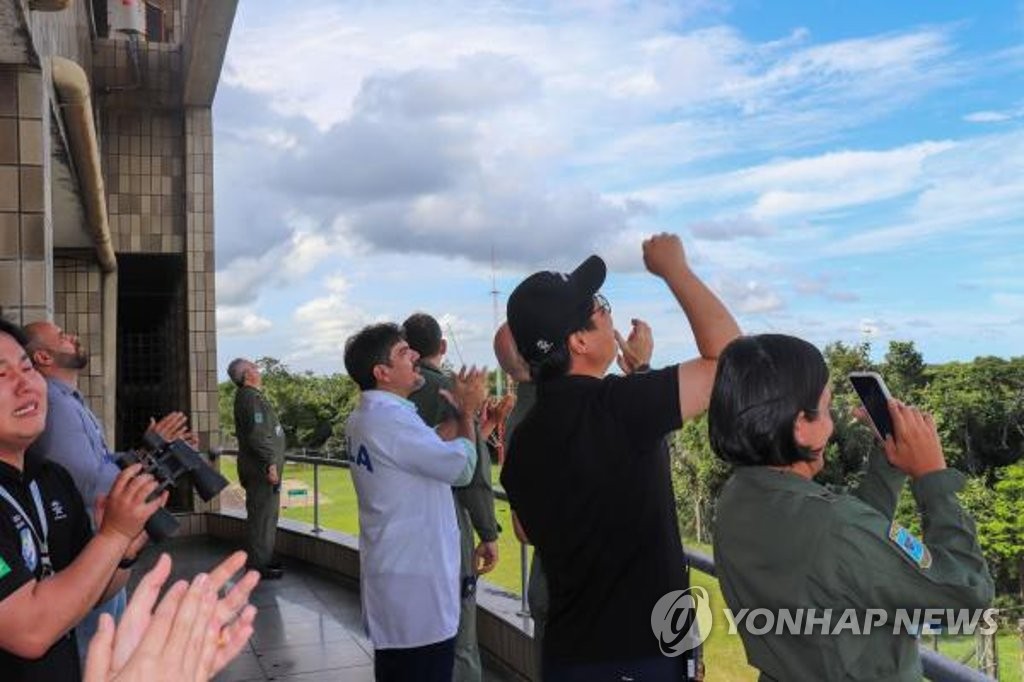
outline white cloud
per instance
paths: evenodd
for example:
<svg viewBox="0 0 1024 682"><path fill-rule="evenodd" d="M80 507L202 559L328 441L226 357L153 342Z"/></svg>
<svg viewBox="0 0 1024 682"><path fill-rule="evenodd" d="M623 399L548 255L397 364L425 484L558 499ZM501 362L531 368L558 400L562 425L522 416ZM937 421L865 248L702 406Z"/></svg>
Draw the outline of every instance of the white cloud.
<svg viewBox="0 0 1024 682"><path fill-rule="evenodd" d="M454 313L446 312L436 318L448 343L447 363L454 367L466 364L472 364L472 360L466 357L467 349L484 341L490 341L491 330L489 326L485 328L478 323Z"/></svg>
<svg viewBox="0 0 1024 682"><path fill-rule="evenodd" d="M817 157L773 164L752 170L746 180L750 185L764 188L751 211L754 216L760 218L777 218L781 216L812 214L850 206L859 206L895 197L920 187L923 163L929 158L953 147L951 142L926 142L883 152L867 151L829 153Z"/></svg>
<svg viewBox="0 0 1024 682"><path fill-rule="evenodd" d="M239 129L223 129L223 133L233 135L239 140L245 143L254 143L274 150L289 151L295 149L299 144L299 137L287 129L265 127L250 127Z"/></svg>
<svg viewBox="0 0 1024 682"><path fill-rule="evenodd" d="M216 313L216 320L218 333L227 336L252 336L261 334L269 330L273 327L272 321L258 314L248 307L225 306L218 306Z"/></svg>
<svg viewBox="0 0 1024 682"><path fill-rule="evenodd" d="M1001 123L1024 117L1024 105L1004 110L985 110L973 112L964 116L964 121L975 123Z"/></svg>
<svg viewBox="0 0 1024 682"><path fill-rule="evenodd" d="M771 226L744 215L725 219L697 221L687 226L695 238L710 241L728 241L745 237L764 237L773 234L774 230Z"/></svg>
<svg viewBox="0 0 1024 682"><path fill-rule="evenodd" d="M291 323L303 331L288 341L292 359L316 368L340 369L342 340L381 311L400 317L405 305L438 304L459 326L491 315L485 294L468 281L495 258L502 273L571 266L593 251L603 255L614 272L641 271L640 239L666 229L694 236L686 245L690 260L710 279L723 281L723 295L736 310L768 324L783 325L795 305L842 310L826 328L859 337L865 329L883 339L891 317L867 305L824 306L825 301L857 302L841 277L803 283L847 255L889 251L947 234L944 249L955 250L958 239L1010 235L1024 208L1024 134L1009 117L1020 102L971 101L971 93L1001 68L1001 54L960 38L966 25L910 27L888 33L819 38L817 28L785 27L776 39L752 40L750 27L728 25L729 11L698 2L608 0L555 3L330 4L316 0L243 4L232 36L218 101L234 113L218 132L217 154L231 153L229 165L217 160L219 287L223 318L239 329L258 329L271 316L276 336ZM954 86L971 123L1002 123L1005 136L971 139L960 125L943 131L928 96ZM290 299L292 320L274 318L254 304L288 298L287 289L322 271L329 256L346 275L314 298ZM423 267L408 279L437 278L437 288L421 287L403 300L396 272L411 261ZM488 334L455 327L461 344L487 348ZM918 254L923 279L935 274ZM1003 51L1019 65L1021 50ZM963 280L979 270L950 274Z"/></svg>
<svg viewBox="0 0 1024 682"><path fill-rule="evenodd" d="M235 259L217 273L218 302L222 305L236 305L249 304L256 300L263 289L268 286L285 286L295 283L308 274L336 248L325 235L310 232L300 227L292 232L288 241L274 247L257 257L246 256Z"/></svg>
<svg viewBox="0 0 1024 682"><path fill-rule="evenodd" d="M998 292L992 295L992 299L995 304L1001 307L1017 311L1024 311L1024 293Z"/></svg>
<svg viewBox="0 0 1024 682"><path fill-rule="evenodd" d="M768 313L780 310L785 306L781 297L768 286L755 280L740 280L729 278L721 278L717 283L716 289L725 300L729 307L741 313L748 314Z"/></svg>
<svg viewBox="0 0 1024 682"><path fill-rule="evenodd" d="M814 214L842 208L873 203L922 189L926 181L923 170L928 159L954 148L955 144L948 141L928 141L885 150L846 150L793 159L778 160L730 172L652 186L629 194L659 206L669 206L708 200L724 202L746 199L754 201L749 210L754 221L798 215Z"/></svg>
<svg viewBox="0 0 1024 682"><path fill-rule="evenodd" d="M829 255L851 255L888 251L908 243L919 242L945 234L972 232L977 237L979 228L991 230L1007 225L1019 224L1020 216L1024 215L1024 129L1005 134L975 138L960 142L952 149L931 159L922 171L921 181L923 189L902 216L902 221L849 236L825 247Z"/></svg>
<svg viewBox="0 0 1024 682"><path fill-rule="evenodd" d="M860 300L860 295L854 292L835 288L833 284L833 278L827 274L800 278L794 283L793 288L800 294L804 296L818 296L833 302L852 303Z"/></svg>
<svg viewBox="0 0 1024 682"><path fill-rule="evenodd" d="M1008 112L986 111L977 111L964 116L965 121L976 123L983 123L1002 122L1010 120L1014 118L1014 114Z"/></svg>
<svg viewBox="0 0 1024 682"><path fill-rule="evenodd" d="M292 316L295 326L303 332L297 335L292 345L293 349L287 359L291 362L334 369L329 371L343 371L343 352L345 340L362 327L375 320L349 299L349 284L345 278L336 274L323 281L327 294L299 305Z"/></svg>

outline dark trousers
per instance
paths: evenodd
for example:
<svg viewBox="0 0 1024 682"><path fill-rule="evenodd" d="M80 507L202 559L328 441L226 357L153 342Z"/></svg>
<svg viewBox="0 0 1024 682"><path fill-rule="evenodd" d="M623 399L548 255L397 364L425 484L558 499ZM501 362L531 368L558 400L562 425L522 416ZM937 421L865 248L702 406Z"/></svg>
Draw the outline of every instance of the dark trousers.
<svg viewBox="0 0 1024 682"><path fill-rule="evenodd" d="M438 643L412 648L390 649L375 649L374 673L376 682L451 682L454 663L454 643L456 639L452 638Z"/></svg>
<svg viewBox="0 0 1024 682"><path fill-rule="evenodd" d="M246 549L248 553L248 565L264 569L272 561L278 521L280 494L270 483L264 481L246 482L250 484L245 487L247 519L246 528Z"/></svg>
<svg viewBox="0 0 1024 682"><path fill-rule="evenodd" d="M633 659L612 662L592 663L568 663L544 660L543 682L620 682L624 680L634 680L638 682L683 682L687 680L685 661L680 658L671 658L660 656L655 658Z"/></svg>

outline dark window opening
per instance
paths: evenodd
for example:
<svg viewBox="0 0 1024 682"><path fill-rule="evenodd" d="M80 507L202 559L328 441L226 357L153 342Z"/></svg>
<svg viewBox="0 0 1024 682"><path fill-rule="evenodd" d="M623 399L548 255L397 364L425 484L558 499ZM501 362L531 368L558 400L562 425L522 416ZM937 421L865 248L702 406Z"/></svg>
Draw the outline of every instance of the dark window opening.
<svg viewBox="0 0 1024 682"><path fill-rule="evenodd" d="M165 22L165 12L161 7L149 2L145 2L146 18L146 37L149 42L167 42L167 36Z"/></svg>
<svg viewBox="0 0 1024 682"><path fill-rule="evenodd" d="M95 28L96 34L99 38L107 38L109 35L109 27L107 9L107 0L91 0L91 6L93 19L93 23Z"/></svg>
<svg viewBox="0 0 1024 682"><path fill-rule="evenodd" d="M151 417L157 419L171 411L179 410L189 414L189 400L185 276L185 259L177 255L120 255L118 263L118 305L117 400L116 447L120 451L138 447ZM170 507L189 509L189 490L182 489L172 493Z"/></svg>

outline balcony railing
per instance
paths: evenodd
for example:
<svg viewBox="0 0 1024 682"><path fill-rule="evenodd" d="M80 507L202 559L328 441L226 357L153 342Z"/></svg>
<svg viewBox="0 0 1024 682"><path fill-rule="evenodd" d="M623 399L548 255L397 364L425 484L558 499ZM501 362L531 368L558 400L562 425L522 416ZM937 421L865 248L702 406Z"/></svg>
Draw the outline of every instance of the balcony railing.
<svg viewBox="0 0 1024 682"><path fill-rule="evenodd" d="M993 678L937 652L922 646L920 650L925 678L934 682L993 682ZM288 454L285 461L311 466L313 475L312 526L312 534L319 535L325 530L320 524L320 467L341 468L349 468L349 461L345 459L321 457L312 452L308 453L304 450L299 454ZM529 609L526 597L529 573L529 555L526 545L519 543L520 574L520 588L518 593L521 606L519 616L529 616ZM716 573L714 559L705 553L686 548L684 552L690 568L714 577ZM501 489L495 489L496 499L507 501L507 495ZM223 451L224 455L236 455L236 451Z"/></svg>

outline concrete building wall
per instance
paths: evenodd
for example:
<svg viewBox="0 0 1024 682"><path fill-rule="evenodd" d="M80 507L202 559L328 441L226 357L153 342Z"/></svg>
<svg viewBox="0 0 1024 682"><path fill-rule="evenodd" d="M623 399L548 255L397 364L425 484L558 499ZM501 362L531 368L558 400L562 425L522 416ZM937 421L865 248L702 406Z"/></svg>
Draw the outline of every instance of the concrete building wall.
<svg viewBox="0 0 1024 682"><path fill-rule="evenodd" d="M81 258L63 257L54 257L53 274L54 298L54 323L65 329L74 330L90 353L90 361L79 380L79 390L95 414L103 415L105 406L104 401L105 395L103 383L104 366L103 343L103 327L102 272L97 264Z"/></svg>
<svg viewBox="0 0 1024 682"><path fill-rule="evenodd" d="M202 438L215 439L219 437L219 427L214 275L215 270L213 234L213 154L212 116L210 108L190 108L186 111L185 128L185 174L187 293L189 324L189 367L194 423Z"/></svg>
<svg viewBox="0 0 1024 682"><path fill-rule="evenodd" d="M58 12L25 12L31 19L29 24L33 50L37 58L44 59L51 56L62 56L80 64L87 74L92 71L92 21L90 15L90 5L88 1L76 0L71 2L66 10ZM26 8L29 3L25 0L18 0Z"/></svg>
<svg viewBox="0 0 1024 682"><path fill-rule="evenodd" d="M48 241L49 201L48 171L49 137L48 99L41 70L30 65L0 65L0 305L9 319L22 324L49 317L52 298L52 285L47 266L49 257Z"/></svg>
<svg viewBox="0 0 1024 682"><path fill-rule="evenodd" d="M115 251L125 253L183 253L185 248L184 177L184 123L180 112L163 112L144 109L106 109L103 113L102 153L106 185L108 214Z"/></svg>
<svg viewBox="0 0 1024 682"><path fill-rule="evenodd" d="M54 55L70 59L83 67L90 83L112 245L117 256L160 254L182 256L184 286L182 338L168 341L180 345L188 385L182 387L193 426L203 446L215 444L219 435L214 278L212 116L210 106L235 3L228 0L151 0L164 9L165 41L128 43L124 36L97 36L89 2L74 0L65 11L45 12L31 10L28 0L0 1L0 302L5 316L19 323L48 318L81 337L91 352L90 366L81 379L81 390L95 412L104 417L109 439L113 440L116 393L118 276L102 272L88 237L77 247L61 238L65 248L54 249L53 157L62 158L57 167L76 184L74 159L63 138L63 114L50 79L49 61ZM204 67L206 78L184 105L185 61ZM67 214L62 203L57 207L64 227ZM81 187L69 186L63 190L81 194Z"/></svg>

